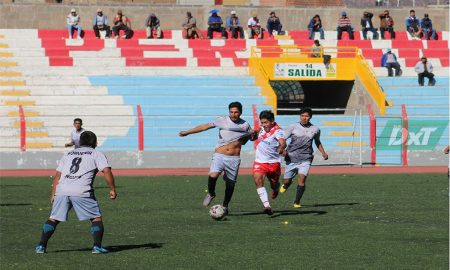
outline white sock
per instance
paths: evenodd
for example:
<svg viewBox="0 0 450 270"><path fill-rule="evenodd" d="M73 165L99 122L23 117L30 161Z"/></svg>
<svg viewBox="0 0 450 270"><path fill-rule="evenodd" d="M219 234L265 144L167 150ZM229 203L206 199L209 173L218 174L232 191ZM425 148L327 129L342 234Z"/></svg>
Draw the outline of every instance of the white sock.
<svg viewBox="0 0 450 270"><path fill-rule="evenodd" d="M268 199L268 195L266 190L265 187L260 187L262 188L257 188L257 192L265 208L266 207L270 207L270 204Z"/></svg>

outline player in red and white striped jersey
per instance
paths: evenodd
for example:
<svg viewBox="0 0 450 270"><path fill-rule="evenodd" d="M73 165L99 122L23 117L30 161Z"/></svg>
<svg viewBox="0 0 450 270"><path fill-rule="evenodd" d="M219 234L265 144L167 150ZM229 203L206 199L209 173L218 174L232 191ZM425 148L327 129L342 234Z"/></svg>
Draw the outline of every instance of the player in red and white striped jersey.
<svg viewBox="0 0 450 270"><path fill-rule="evenodd" d="M255 161L253 165L253 174L255 183L259 197L264 206L264 212L269 215L273 214L268 198L268 194L264 185L264 177L268 178L272 189L271 198L274 199L277 197L280 185L279 180L281 173L281 158L284 153L286 146L286 142L284 132L275 121L274 113L268 110L267 110L261 112L259 116L262 128L259 133Z"/></svg>

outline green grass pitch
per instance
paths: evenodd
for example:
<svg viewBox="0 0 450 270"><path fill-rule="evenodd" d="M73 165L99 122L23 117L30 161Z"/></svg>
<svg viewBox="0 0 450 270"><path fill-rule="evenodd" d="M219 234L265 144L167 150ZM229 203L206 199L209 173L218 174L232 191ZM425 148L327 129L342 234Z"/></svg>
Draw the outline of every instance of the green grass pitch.
<svg viewBox="0 0 450 270"><path fill-rule="evenodd" d="M105 224L104 245L113 252L103 255L94 255L90 253L92 241L89 231L90 223L78 221L72 211L69 221L59 225L48 246L48 254L34 254L34 247L39 241L42 226L50 211L49 199L51 178L1 178L0 183L0 243L1 269L127 269L226 269L449 269L449 201L448 178L444 174L417 175L311 175L308 180L306 193L302 200L303 209L292 209L295 187L280 195L272 204L276 214L272 217L262 214L262 206L250 176L240 176L230 208L230 216L223 221L215 221L209 217L207 208L201 206L206 186L206 177L189 176L179 177L116 177L118 196L117 201L110 201L107 197L108 190L102 178L98 178L95 184L97 197L100 202ZM221 203L225 184L218 182L218 196L213 204Z"/></svg>

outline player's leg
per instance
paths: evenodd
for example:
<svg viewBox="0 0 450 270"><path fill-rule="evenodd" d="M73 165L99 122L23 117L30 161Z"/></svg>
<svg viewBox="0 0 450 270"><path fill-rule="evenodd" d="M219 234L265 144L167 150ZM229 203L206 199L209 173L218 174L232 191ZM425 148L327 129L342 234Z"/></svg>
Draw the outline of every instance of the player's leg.
<svg viewBox="0 0 450 270"><path fill-rule="evenodd" d="M296 196L294 202L294 208L300 208L301 206L300 201L305 191L306 187L305 182L306 184L306 179L308 175L311 163L310 161L305 161L307 162L302 162L298 167L298 182Z"/></svg>
<svg viewBox="0 0 450 270"><path fill-rule="evenodd" d="M268 173L267 172L267 177L269 180L272 191L271 194L271 198L274 199L277 197L280 189L280 185L279 180L281 173L281 167L280 163L274 163L270 164L270 169Z"/></svg>
<svg viewBox="0 0 450 270"><path fill-rule="evenodd" d="M268 195L266 188L264 186L264 179L265 175L264 164L254 162L253 169L253 176L256 187L257 192L260 199L264 207L264 212L270 215L273 214L271 207L269 202Z"/></svg>
<svg viewBox="0 0 450 270"><path fill-rule="evenodd" d="M295 163L289 163L291 164L287 164L285 168L285 172L284 177L283 184L280 188L279 192L282 193L286 192L292 183L293 178L297 175L298 171L298 170Z"/></svg>
<svg viewBox="0 0 450 270"><path fill-rule="evenodd" d="M90 232L93 238L93 247L92 252L93 254L108 253L108 250L102 247L102 242L104 231L101 212L100 211L99 205L95 197L70 197L75 212L77 216L80 221L89 220L91 221L91 225Z"/></svg>
<svg viewBox="0 0 450 270"><path fill-rule="evenodd" d="M224 175L223 179L225 180L225 194L223 202L223 206L226 210L227 215L228 213L228 206L230 202L233 195L238 173L241 160L240 157L236 156L223 156L224 158Z"/></svg>
<svg viewBox="0 0 450 270"><path fill-rule="evenodd" d="M68 213L72 206L67 196L55 196L53 203L51 212L50 216L43 226L40 241L35 250L37 254L38 253L45 253L49 239L51 238L56 228L60 221L67 221Z"/></svg>
<svg viewBox="0 0 450 270"><path fill-rule="evenodd" d="M224 164L223 155L218 154L214 154L212 160L209 173L207 187L208 185L208 192L203 201L203 206L207 206L210 205L211 201L215 198L216 194L215 190L216 186L217 180L221 173L224 169Z"/></svg>

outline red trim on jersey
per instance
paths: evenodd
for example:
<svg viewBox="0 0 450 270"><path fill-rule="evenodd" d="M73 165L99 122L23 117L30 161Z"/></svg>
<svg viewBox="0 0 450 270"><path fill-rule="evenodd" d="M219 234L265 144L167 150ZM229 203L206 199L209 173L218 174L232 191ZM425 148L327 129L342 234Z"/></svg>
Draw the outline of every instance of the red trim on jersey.
<svg viewBox="0 0 450 270"><path fill-rule="evenodd" d="M274 125L270 131L261 136L262 140L263 140L273 135L276 131L281 129L275 121Z"/></svg>

